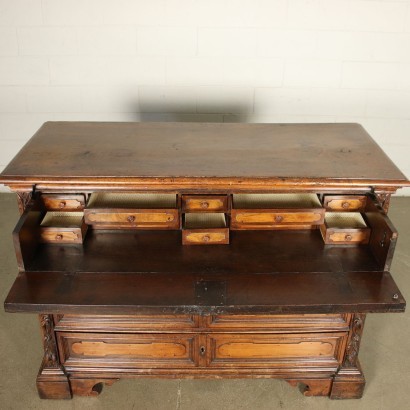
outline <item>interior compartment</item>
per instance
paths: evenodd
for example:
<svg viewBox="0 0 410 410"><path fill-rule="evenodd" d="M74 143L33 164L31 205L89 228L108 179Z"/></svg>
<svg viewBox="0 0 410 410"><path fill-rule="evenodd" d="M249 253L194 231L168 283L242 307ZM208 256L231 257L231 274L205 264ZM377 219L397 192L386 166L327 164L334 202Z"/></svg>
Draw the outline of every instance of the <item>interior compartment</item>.
<svg viewBox="0 0 410 410"><path fill-rule="evenodd" d="M239 209L268 209L311 208L321 208L322 206L317 194L301 193L280 193L276 194L233 194L233 207Z"/></svg>
<svg viewBox="0 0 410 410"><path fill-rule="evenodd" d="M81 227L83 220L83 212L47 212L39 226L44 227L57 227L68 228L72 227L76 228L77 227Z"/></svg>
<svg viewBox="0 0 410 410"><path fill-rule="evenodd" d="M110 193L103 192L99 193L93 193L88 201L87 208L120 208L129 209L133 208L142 209L157 209L176 208L177 203L176 194L138 193Z"/></svg>
<svg viewBox="0 0 410 410"><path fill-rule="evenodd" d="M227 226L225 214L223 213L186 213L185 218L184 229L205 229L220 228L224 228Z"/></svg>

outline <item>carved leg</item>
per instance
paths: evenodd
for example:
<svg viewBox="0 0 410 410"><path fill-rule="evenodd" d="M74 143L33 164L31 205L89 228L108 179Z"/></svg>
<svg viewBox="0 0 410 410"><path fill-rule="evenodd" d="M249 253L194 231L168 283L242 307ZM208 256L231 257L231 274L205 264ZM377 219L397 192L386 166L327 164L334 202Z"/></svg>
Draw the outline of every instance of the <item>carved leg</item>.
<svg viewBox="0 0 410 410"><path fill-rule="evenodd" d="M286 380L290 385L296 387L298 384L302 393L306 396L329 396L332 385L332 379L330 378L328 379L296 379Z"/></svg>
<svg viewBox="0 0 410 410"><path fill-rule="evenodd" d="M44 356L37 378L37 387L40 398L45 399L71 399L72 396L69 381L59 360L57 346L54 333L54 323L52 315L42 314L39 317L43 336Z"/></svg>
<svg viewBox="0 0 410 410"><path fill-rule="evenodd" d="M70 383L73 395L86 396L98 396L101 392L103 388L104 384L110 386L115 382L120 379L88 379L74 378L70 378Z"/></svg>
<svg viewBox="0 0 410 410"><path fill-rule="evenodd" d="M352 320L351 329L344 359L342 366L335 376L330 394L330 399L349 399L360 398L362 397L365 385L365 379L358 360L358 353L366 315L364 314L354 314Z"/></svg>

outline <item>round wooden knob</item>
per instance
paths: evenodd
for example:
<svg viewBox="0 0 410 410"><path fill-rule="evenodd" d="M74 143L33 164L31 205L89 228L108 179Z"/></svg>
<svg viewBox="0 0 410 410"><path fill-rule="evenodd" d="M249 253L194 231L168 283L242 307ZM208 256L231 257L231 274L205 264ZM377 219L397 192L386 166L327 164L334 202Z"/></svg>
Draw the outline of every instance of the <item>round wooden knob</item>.
<svg viewBox="0 0 410 410"><path fill-rule="evenodd" d="M209 242L211 238L210 237L209 235L204 235L202 239L203 239L204 242Z"/></svg>
<svg viewBox="0 0 410 410"><path fill-rule="evenodd" d="M130 222L134 222L135 220L135 216L133 215L131 215L127 217L127 220Z"/></svg>
<svg viewBox="0 0 410 410"><path fill-rule="evenodd" d="M352 235L348 234L346 235L345 236L345 240L348 241L352 240Z"/></svg>
<svg viewBox="0 0 410 410"><path fill-rule="evenodd" d="M66 202L65 201L61 201L59 204L59 208L64 208L66 206Z"/></svg>
<svg viewBox="0 0 410 410"><path fill-rule="evenodd" d="M57 234L55 238L57 240L62 240L63 239L63 235L61 234Z"/></svg>
<svg viewBox="0 0 410 410"><path fill-rule="evenodd" d="M202 203L201 201L201 205L200 203L202 209L206 209L209 208L209 203L207 201L203 201Z"/></svg>
<svg viewBox="0 0 410 410"><path fill-rule="evenodd" d="M275 218L275 222L282 222L283 218L284 217L280 215L276 215Z"/></svg>
<svg viewBox="0 0 410 410"><path fill-rule="evenodd" d="M348 209L350 206L349 202L343 202L342 205L343 210L344 209Z"/></svg>

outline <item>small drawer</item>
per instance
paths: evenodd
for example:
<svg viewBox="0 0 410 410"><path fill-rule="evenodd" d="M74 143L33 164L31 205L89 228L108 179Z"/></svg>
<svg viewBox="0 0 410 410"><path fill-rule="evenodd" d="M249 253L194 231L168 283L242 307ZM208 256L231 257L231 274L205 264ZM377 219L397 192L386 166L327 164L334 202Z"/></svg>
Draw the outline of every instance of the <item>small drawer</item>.
<svg viewBox="0 0 410 410"><path fill-rule="evenodd" d="M366 200L367 200L366 196L352 196L324 195L323 200L323 205L327 211L357 212L361 212L365 210L366 204Z"/></svg>
<svg viewBox="0 0 410 410"><path fill-rule="evenodd" d="M365 221L360 213L338 212L327 213L326 215L324 223L320 228L323 239L326 244L368 244L371 230L367 226Z"/></svg>
<svg viewBox="0 0 410 410"><path fill-rule="evenodd" d="M85 205L85 196L80 194L76 195L51 194L50 194L41 194L41 200L44 206L47 210L56 211L80 211L84 209Z"/></svg>
<svg viewBox="0 0 410 410"><path fill-rule="evenodd" d="M207 317L207 325L208 329L221 332L249 332L250 330L257 333L268 332L280 332L293 333L302 332L349 331L350 314L340 313L336 314L303 314L295 315L291 314L259 315L211 315Z"/></svg>
<svg viewBox="0 0 410 410"><path fill-rule="evenodd" d="M84 212L85 220L87 224L92 225L94 229L179 229L180 224L179 219L179 212L176 208L176 194L122 194L98 193L92 195Z"/></svg>
<svg viewBox="0 0 410 410"><path fill-rule="evenodd" d="M111 209L93 210L87 209L84 214L86 223L100 229L157 229L179 229L179 217L178 210L174 209L165 210L153 209Z"/></svg>
<svg viewBox="0 0 410 410"><path fill-rule="evenodd" d="M222 213L210 213L206 214L194 213L187 213L184 217L184 227L182 233L182 243L185 245L202 245L225 244L229 244L229 228L227 228L226 216Z"/></svg>
<svg viewBox="0 0 410 410"><path fill-rule="evenodd" d="M189 332L198 327L198 316L177 314L171 315L87 315L66 314L62 315L55 315L55 331L100 332L129 333L142 333Z"/></svg>
<svg viewBox="0 0 410 410"><path fill-rule="evenodd" d="M312 228L323 223L325 210L323 209L319 200L316 194L242 194L238 195L234 195L233 204L233 208L231 212L231 229L292 229Z"/></svg>
<svg viewBox="0 0 410 410"><path fill-rule="evenodd" d="M228 199L226 195L188 195L182 195L182 210L188 212L226 212L228 209Z"/></svg>
<svg viewBox="0 0 410 410"><path fill-rule="evenodd" d="M41 242L50 243L82 243L87 231L87 225L85 224L82 212L47 212L44 217L40 225L40 238Z"/></svg>

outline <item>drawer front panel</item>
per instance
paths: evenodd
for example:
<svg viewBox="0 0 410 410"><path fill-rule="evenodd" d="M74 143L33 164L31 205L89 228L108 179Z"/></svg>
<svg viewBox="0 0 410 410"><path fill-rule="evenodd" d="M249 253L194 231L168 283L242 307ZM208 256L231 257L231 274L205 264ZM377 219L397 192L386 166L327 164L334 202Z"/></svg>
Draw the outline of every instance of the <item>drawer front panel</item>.
<svg viewBox="0 0 410 410"><path fill-rule="evenodd" d="M64 230L57 228L40 228L40 236L41 242L48 243L83 243L83 237L82 232L80 228L76 228Z"/></svg>
<svg viewBox="0 0 410 410"><path fill-rule="evenodd" d="M62 211L79 211L84 209L85 205L85 196L80 194L80 195L46 194L41 195L41 200L47 210Z"/></svg>
<svg viewBox="0 0 410 410"><path fill-rule="evenodd" d="M298 211L257 210L234 210L233 208L232 213L231 227L234 229L255 229L262 228L279 227L282 225L319 225L323 223L324 217L324 210L321 209Z"/></svg>
<svg viewBox="0 0 410 410"><path fill-rule="evenodd" d="M126 332L130 333L135 332L163 332L167 331L172 332L190 331L194 328L198 327L198 316L190 315L82 315L66 314L62 316L55 314L55 329L58 331L74 331L103 332Z"/></svg>
<svg viewBox="0 0 410 410"><path fill-rule="evenodd" d="M61 360L65 366L73 367L77 366L86 367L118 367L122 368L129 367L151 368L182 367L193 367L197 365L196 359L198 347L197 336L190 334L175 334L165 335L161 334L151 335L80 333L74 333L56 332Z"/></svg>
<svg viewBox="0 0 410 410"><path fill-rule="evenodd" d="M370 237L370 229L366 228L360 229L341 229L327 228L326 225L322 225L320 228L323 239L326 244L368 244Z"/></svg>
<svg viewBox="0 0 410 410"><path fill-rule="evenodd" d="M238 332L251 330L259 333L268 331L281 332L288 332L337 331L349 331L350 314L303 314L301 315L214 315L208 317L208 328L217 331L234 331Z"/></svg>
<svg viewBox="0 0 410 410"><path fill-rule="evenodd" d="M182 243L185 245L202 245L225 244L229 243L229 228L221 228L219 229L189 229L183 230L182 235Z"/></svg>
<svg viewBox="0 0 410 410"><path fill-rule="evenodd" d="M335 333L282 335L241 335L217 334L208 336L208 366L228 367L232 366L245 367L286 367L291 365L310 366L337 366L341 362L348 332Z"/></svg>
<svg viewBox="0 0 410 410"><path fill-rule="evenodd" d="M182 208L184 211L195 212L195 211L202 212L217 212L215 211L224 212L228 210L227 202L227 196L210 196L182 195Z"/></svg>
<svg viewBox="0 0 410 410"><path fill-rule="evenodd" d="M179 214L177 209L160 209L134 210L130 209L124 210L116 210L104 209L99 210L85 209L85 223L98 227L141 229L148 229L152 228L159 229L179 229Z"/></svg>
<svg viewBox="0 0 410 410"><path fill-rule="evenodd" d="M325 195L323 199L323 204L327 211L342 211L346 212L351 211L357 212L364 211L366 204L366 196L347 196L329 195Z"/></svg>

